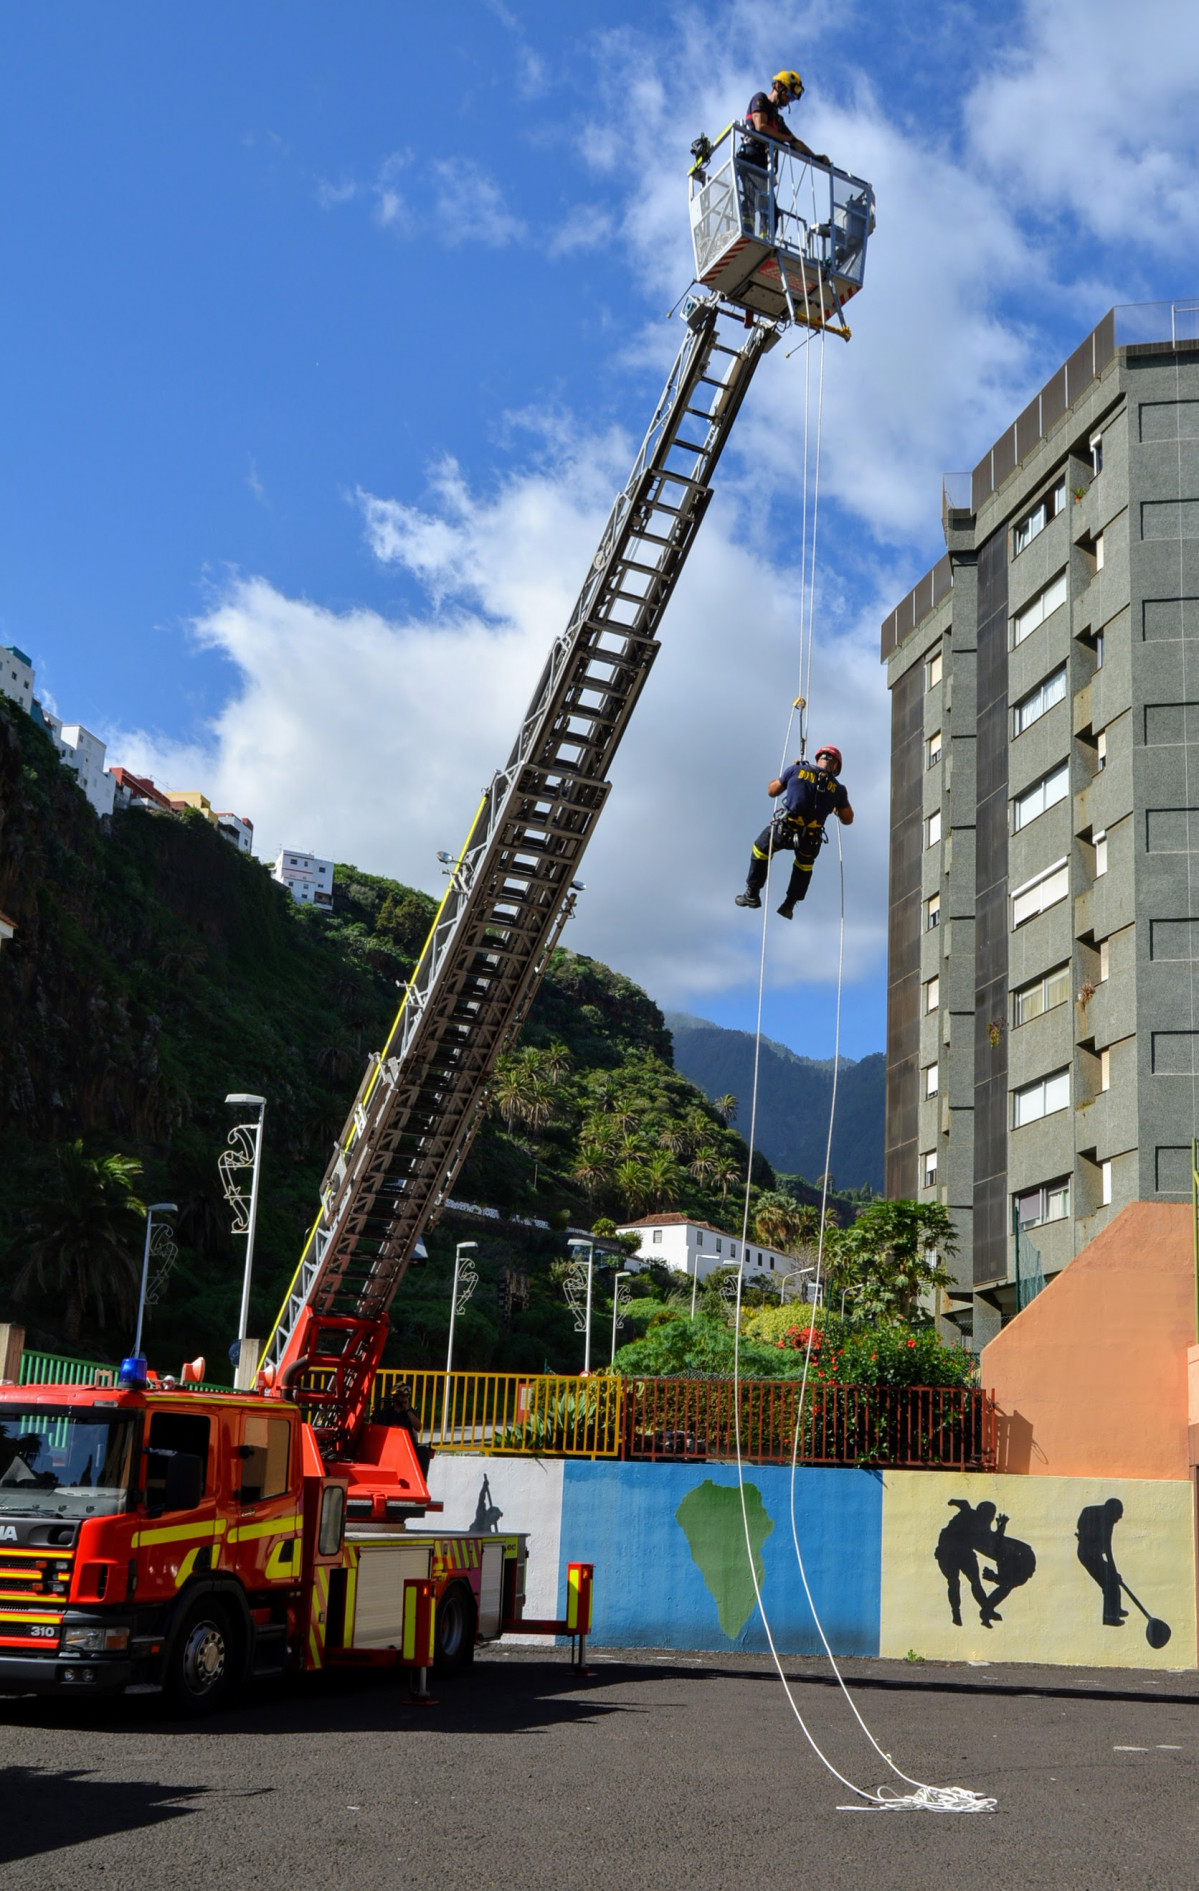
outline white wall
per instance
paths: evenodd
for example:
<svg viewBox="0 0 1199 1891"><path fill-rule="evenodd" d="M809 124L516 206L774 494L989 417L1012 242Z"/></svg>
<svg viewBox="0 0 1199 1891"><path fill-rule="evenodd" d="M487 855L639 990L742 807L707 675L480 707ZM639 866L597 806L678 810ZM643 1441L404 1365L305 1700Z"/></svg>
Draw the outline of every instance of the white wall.
<svg viewBox="0 0 1199 1891"><path fill-rule="evenodd" d="M531 1618L557 1618L564 1460L440 1453L434 1455L427 1480L431 1497L445 1505L443 1514L414 1522L413 1529L435 1528L440 1522L447 1530L464 1531L479 1527L489 1534L520 1531L529 1535L525 1614ZM523 1644L553 1643L553 1638L519 1636L510 1639ZM487 1508L501 1515L480 1516Z"/></svg>

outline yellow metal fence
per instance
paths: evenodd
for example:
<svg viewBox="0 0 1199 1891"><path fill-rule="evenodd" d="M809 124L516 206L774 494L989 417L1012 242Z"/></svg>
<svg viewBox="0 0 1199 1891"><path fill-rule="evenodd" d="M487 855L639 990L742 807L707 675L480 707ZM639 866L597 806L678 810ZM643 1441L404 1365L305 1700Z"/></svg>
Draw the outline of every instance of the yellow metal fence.
<svg viewBox="0 0 1199 1891"><path fill-rule="evenodd" d="M407 1385L422 1438L439 1451L451 1451L598 1458L620 1456L622 1424L622 1382L619 1378L461 1372L384 1370L377 1373L371 1411L380 1415L391 1402L400 1383Z"/></svg>

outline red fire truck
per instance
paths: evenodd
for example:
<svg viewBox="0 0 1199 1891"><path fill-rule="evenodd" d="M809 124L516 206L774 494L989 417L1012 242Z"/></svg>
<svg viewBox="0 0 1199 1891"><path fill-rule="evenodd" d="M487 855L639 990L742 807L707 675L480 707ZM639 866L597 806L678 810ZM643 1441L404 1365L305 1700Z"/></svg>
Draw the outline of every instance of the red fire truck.
<svg viewBox="0 0 1199 1891"><path fill-rule="evenodd" d="M566 1618L551 1622L523 1621L525 1537L447 1533L411 1527L432 1505L407 1429L365 1424L358 1466L327 1468L298 1404L270 1392L222 1395L153 1381L143 1388L31 1386L0 1392L0 1690L50 1692L163 1688L181 1712L205 1712L246 1677L330 1666L386 1665L413 1669L421 1693L428 1667L458 1668L470 1660L475 1642L513 1631L566 1633L583 1638L589 1626L590 1570L571 1567Z"/></svg>

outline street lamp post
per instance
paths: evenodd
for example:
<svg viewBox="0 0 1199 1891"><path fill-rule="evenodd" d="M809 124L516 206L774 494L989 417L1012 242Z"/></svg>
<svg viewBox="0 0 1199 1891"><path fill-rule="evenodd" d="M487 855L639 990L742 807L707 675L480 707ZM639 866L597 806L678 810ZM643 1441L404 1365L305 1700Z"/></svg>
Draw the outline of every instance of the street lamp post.
<svg viewBox="0 0 1199 1891"><path fill-rule="evenodd" d="M583 1328L585 1335L585 1354L583 1370L583 1376L589 1375L590 1369L592 1294L594 1257L594 1243L587 1239L578 1238L568 1241L568 1247L575 1256L576 1261L581 1267L583 1259L582 1251L586 1249L586 1296Z"/></svg>
<svg viewBox="0 0 1199 1891"><path fill-rule="evenodd" d="M139 1296L136 1331L132 1357L139 1361L142 1357L142 1338L154 1215L174 1215L177 1211L177 1204L166 1202L149 1205L146 1214L146 1228Z"/></svg>
<svg viewBox="0 0 1199 1891"><path fill-rule="evenodd" d="M249 1306L258 1203L265 1101L261 1096L244 1093L230 1093L225 1100L227 1105L255 1107L258 1113L255 1122L236 1125L228 1134L229 1147L222 1154L218 1164L226 1198L234 1210L233 1234L246 1233L247 1241L238 1329L238 1359L234 1383L238 1389L247 1390L253 1387L257 1365L257 1343L248 1337ZM252 1169L250 1200L248 1206L233 1173L247 1167Z"/></svg>
<svg viewBox="0 0 1199 1891"><path fill-rule="evenodd" d="M626 1299L622 1304L622 1295L621 1282L632 1278L632 1270L622 1270L617 1272L614 1282L611 1351L610 1363L614 1362L617 1334L617 1326L623 1304L628 1304Z"/></svg>
<svg viewBox="0 0 1199 1891"><path fill-rule="evenodd" d="M451 1301L445 1385L443 1398L442 1439L444 1444L447 1431L455 1324L457 1313L463 1310L478 1285L478 1275L472 1257L462 1266L462 1254L477 1251L477 1242L465 1241L456 1245Z"/></svg>

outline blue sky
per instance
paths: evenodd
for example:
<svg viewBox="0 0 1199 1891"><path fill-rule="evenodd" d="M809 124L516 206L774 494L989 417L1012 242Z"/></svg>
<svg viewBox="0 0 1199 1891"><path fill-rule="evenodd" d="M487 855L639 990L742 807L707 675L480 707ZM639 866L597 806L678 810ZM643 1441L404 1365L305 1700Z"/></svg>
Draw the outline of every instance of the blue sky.
<svg viewBox="0 0 1199 1891"><path fill-rule="evenodd" d="M687 282L686 148L699 130L718 131L778 65L798 65L809 85L795 126L877 187L879 223L850 346L828 345L813 733L841 743L859 820L846 840L849 914L845 1049L856 1056L883 1046L887 707L876 645L879 619L939 554L939 474L970 465L1110 303L1194 294L1197 25L1178 5L1093 3L1083 35L1044 8L793 4L662 6L264 4L148 8L8 7L0 18L9 282L1 313L7 450L0 465L0 638L30 651L51 704L106 737L112 759L207 793L255 819L260 854L299 844L437 889L436 848L456 846L573 597L679 338L664 313ZM752 1018L757 938L731 906L782 738L795 664L797 491L807 357L775 351L752 390L691 565L665 624L663 652L614 774L616 792L587 861L588 894L566 940L638 976L661 1002L739 1025ZM837 890L828 854L800 921L770 930L766 1029L813 1056L831 1050Z"/></svg>

